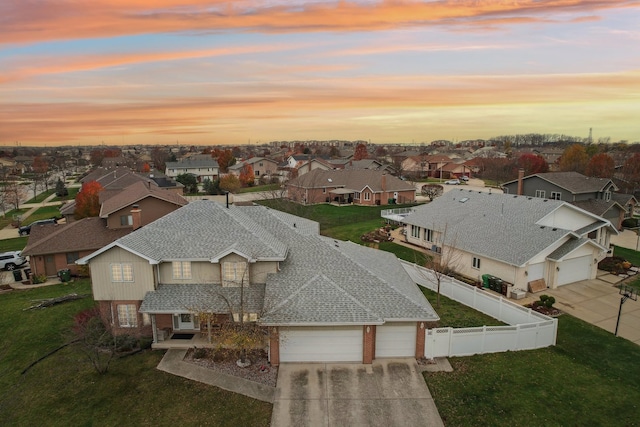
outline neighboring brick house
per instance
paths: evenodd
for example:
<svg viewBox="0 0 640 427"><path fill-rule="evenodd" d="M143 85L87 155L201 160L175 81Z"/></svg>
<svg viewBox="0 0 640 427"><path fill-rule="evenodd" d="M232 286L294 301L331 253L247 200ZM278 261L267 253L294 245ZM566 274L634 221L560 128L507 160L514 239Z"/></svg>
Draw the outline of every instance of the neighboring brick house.
<svg viewBox="0 0 640 427"><path fill-rule="evenodd" d="M162 190L148 182L141 182L139 181L129 186L102 202L99 217L105 219L107 227L111 229L122 228L131 228L134 224L134 219L131 212L133 206L137 206L141 216L140 220L140 224L144 225L150 223L163 216L187 204L187 200L181 196L173 192Z"/></svg>
<svg viewBox="0 0 640 427"><path fill-rule="evenodd" d="M255 157L235 164L235 165L229 167L227 171L239 177L244 167L248 165L252 167L256 181L260 179L261 177L266 176L270 177L277 173L278 165L277 161L262 157Z"/></svg>
<svg viewBox="0 0 640 427"><path fill-rule="evenodd" d="M31 228L28 243L22 253L30 257L30 267L34 275L55 276L60 269L69 269L73 275L77 275L79 271L75 261L105 246L132 231L131 227L127 229L110 229L106 227L106 220L94 217L65 224L50 224Z"/></svg>
<svg viewBox="0 0 640 427"><path fill-rule="evenodd" d="M105 319L116 333L150 334L155 348L170 348L174 345L184 345L184 341L170 340L174 333L201 333L207 324L199 320L203 313L213 314L217 323L242 318L266 328L270 363L276 366L283 362L348 362L369 363L380 357L424 357L425 333L430 323L440 319L394 255L350 242L343 242L319 236L319 223L261 206L225 206L212 201L203 200L194 202L115 241L77 262L91 266L93 295Z"/></svg>
<svg viewBox="0 0 640 427"><path fill-rule="evenodd" d="M526 176L520 171L519 179L505 183L502 187L505 193L565 201L571 203L608 220L618 229L622 229L622 222L627 214L627 207L617 200L629 201L626 196L613 196L617 188L611 179L588 177L576 172L556 172L542 173Z"/></svg>
<svg viewBox="0 0 640 427"><path fill-rule="evenodd" d="M385 205L391 203L411 203L415 201L415 189L413 185L401 180L382 171L363 169L365 170L315 170L291 180L287 184L288 199L303 204L330 203L351 203L363 205Z"/></svg>

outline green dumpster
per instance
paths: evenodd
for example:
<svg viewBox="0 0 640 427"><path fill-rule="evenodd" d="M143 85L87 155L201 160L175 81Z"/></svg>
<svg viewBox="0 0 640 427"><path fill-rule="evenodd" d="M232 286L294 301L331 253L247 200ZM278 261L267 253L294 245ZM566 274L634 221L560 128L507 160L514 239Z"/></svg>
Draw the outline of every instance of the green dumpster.
<svg viewBox="0 0 640 427"><path fill-rule="evenodd" d="M63 269L58 271L58 277L59 277L61 282L69 282L71 279L71 273L69 269Z"/></svg>

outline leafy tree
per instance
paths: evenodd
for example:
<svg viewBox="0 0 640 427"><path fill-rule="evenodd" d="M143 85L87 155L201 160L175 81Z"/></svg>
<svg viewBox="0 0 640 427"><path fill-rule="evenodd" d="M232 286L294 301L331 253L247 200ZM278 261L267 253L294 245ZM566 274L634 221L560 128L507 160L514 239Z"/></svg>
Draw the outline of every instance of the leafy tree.
<svg viewBox="0 0 640 427"><path fill-rule="evenodd" d="M176 181L184 185L186 193L194 194L198 192L198 185L196 177L192 174L184 173L186 174L181 174L176 177Z"/></svg>
<svg viewBox="0 0 640 427"><path fill-rule="evenodd" d="M525 175L529 175L548 172L549 168L548 164L542 156L528 153L520 156L517 160L517 165L519 169L521 168L525 170Z"/></svg>
<svg viewBox="0 0 640 427"><path fill-rule="evenodd" d="M640 187L640 153L635 153L626 160L623 166L623 171L624 187L625 191L632 194L636 192Z"/></svg>
<svg viewBox="0 0 640 427"><path fill-rule="evenodd" d="M243 167L240 174L239 179L242 186L253 186L255 182L255 173L253 167L249 164L247 164L243 166Z"/></svg>
<svg viewBox="0 0 640 427"><path fill-rule="evenodd" d="M241 186L239 178L232 174L228 174L220 178L219 183L220 189L232 193L236 192Z"/></svg>
<svg viewBox="0 0 640 427"><path fill-rule="evenodd" d="M602 153L593 156L587 165L585 174L588 176L602 178L612 178L615 170L615 164L613 158L606 154Z"/></svg>
<svg viewBox="0 0 640 427"><path fill-rule="evenodd" d="M421 194L424 196L429 197L429 200L432 201L437 197L438 197L442 195L444 190L443 186L438 184L427 184L421 187Z"/></svg>
<svg viewBox="0 0 640 427"><path fill-rule="evenodd" d="M589 161L589 158L583 145L579 144L574 144L565 149L560 159L559 164L560 170L565 172L572 171L583 173L584 172Z"/></svg>
<svg viewBox="0 0 640 427"><path fill-rule="evenodd" d="M222 151L216 149L212 154L212 156L216 157L221 173L227 173L229 167L234 165L237 162L231 150L227 149Z"/></svg>
<svg viewBox="0 0 640 427"><path fill-rule="evenodd" d="M203 181L203 190L206 194L211 195L215 195L222 194L222 190L220 188L220 181L218 180L212 181L211 179L207 178Z"/></svg>
<svg viewBox="0 0 640 427"><path fill-rule="evenodd" d="M151 169L149 164L145 162L146 163L143 163L141 170L144 173L149 173Z"/></svg>
<svg viewBox="0 0 640 427"><path fill-rule="evenodd" d="M365 144L361 143L356 146L354 153L353 160L362 160L367 158L368 156L367 148Z"/></svg>
<svg viewBox="0 0 640 427"><path fill-rule="evenodd" d="M56 183L55 191L57 196L60 197L64 197L68 195L68 191L64 183L61 179L58 179Z"/></svg>
<svg viewBox="0 0 640 427"><path fill-rule="evenodd" d="M100 209L99 194L103 189L100 183L94 181L90 181L83 184L75 199L76 205L74 215L75 219L81 219L87 217L98 217Z"/></svg>

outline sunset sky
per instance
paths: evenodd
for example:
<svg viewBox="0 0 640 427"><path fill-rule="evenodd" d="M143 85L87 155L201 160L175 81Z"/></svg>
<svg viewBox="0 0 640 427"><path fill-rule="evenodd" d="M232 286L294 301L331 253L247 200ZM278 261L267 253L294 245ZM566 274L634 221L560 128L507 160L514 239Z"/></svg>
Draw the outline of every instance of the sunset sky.
<svg viewBox="0 0 640 427"><path fill-rule="evenodd" d="M369 139L372 143L420 143L439 139L460 140L518 133L554 133L587 137L592 127L594 140L603 137L640 142L640 0L380 1L210 0L1 0L0 5L0 145L137 144L254 144L277 140Z"/></svg>

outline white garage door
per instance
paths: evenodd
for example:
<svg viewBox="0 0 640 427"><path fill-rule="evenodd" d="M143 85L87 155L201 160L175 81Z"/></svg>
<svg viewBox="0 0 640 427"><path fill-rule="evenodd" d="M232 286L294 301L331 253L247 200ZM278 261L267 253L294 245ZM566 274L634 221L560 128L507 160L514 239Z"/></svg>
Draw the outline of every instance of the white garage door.
<svg viewBox="0 0 640 427"><path fill-rule="evenodd" d="M543 262L541 263L532 264L527 268L527 272L528 274L527 279L528 281L532 281L536 280L543 279L545 278L544 273L544 269L545 263Z"/></svg>
<svg viewBox="0 0 640 427"><path fill-rule="evenodd" d="M587 256L563 261L559 266L558 278L557 282L558 286L572 283L578 281L590 279L591 273L590 263L592 258L591 256Z"/></svg>
<svg viewBox="0 0 640 427"><path fill-rule="evenodd" d="M280 328L280 362L362 362L363 356L363 329L361 325L356 327L302 327Z"/></svg>
<svg viewBox="0 0 640 427"><path fill-rule="evenodd" d="M376 337L375 358L392 357L415 357L416 337L416 323L392 323L383 325L376 326Z"/></svg>

